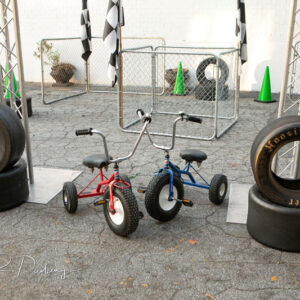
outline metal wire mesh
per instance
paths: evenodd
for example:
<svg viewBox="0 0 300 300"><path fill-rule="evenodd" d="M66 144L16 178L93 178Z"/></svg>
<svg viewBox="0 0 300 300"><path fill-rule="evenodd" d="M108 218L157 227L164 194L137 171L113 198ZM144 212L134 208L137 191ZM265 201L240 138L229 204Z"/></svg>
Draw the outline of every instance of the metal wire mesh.
<svg viewBox="0 0 300 300"><path fill-rule="evenodd" d="M41 85L43 102L46 104L51 103L66 98L75 96L84 93L86 90L86 74L85 63L81 58L81 43L80 38L61 38L59 39L43 39L40 44L41 54L41 64L42 80ZM59 63L55 66L53 63L53 55L58 56ZM45 49L45 44L51 47L51 52L47 52Z"/></svg>
<svg viewBox="0 0 300 300"><path fill-rule="evenodd" d="M1 96L2 102L9 105L16 111L18 111L19 116L22 117L21 110L21 105L16 103L16 99L20 99L20 92L18 82L19 75L18 72L18 62L16 54L16 47L13 14L10 3L3 2L1 6L2 26L0 34L0 61L2 62L0 67L1 89Z"/></svg>
<svg viewBox="0 0 300 300"><path fill-rule="evenodd" d="M237 70L236 66L238 53L236 49L172 47L154 47L149 46L144 48L123 50L123 87L120 102L123 112L123 128L127 129L136 122L135 109L140 108L154 115L151 127L153 132L162 135L170 135L171 125L174 115L180 111L205 118L200 130L191 124L179 127L176 135L184 137L206 139L211 139L218 137L231 127L237 121L237 105L238 101L237 78ZM180 62L182 73L178 71ZM134 126L129 130L135 130ZM166 126L162 126L165 122Z"/></svg>
<svg viewBox="0 0 300 300"><path fill-rule="evenodd" d="M111 88L111 83L106 75L107 71L107 66L110 54L107 48L103 43L102 37L93 37L92 44L93 48L93 52L90 57L89 64L89 92L113 92L117 93L117 87ZM122 48L134 48L144 46L148 42L155 46L164 45L165 43L164 38L146 37L122 37ZM137 78L134 79L136 82ZM134 74L132 74L134 78Z"/></svg>
<svg viewBox="0 0 300 300"><path fill-rule="evenodd" d="M60 57L60 63L57 67L62 69L67 68L64 73L68 73L72 68L70 65L74 66L73 75L68 82L58 82L55 80L62 81L62 76L54 74L58 70L53 70L53 66L51 56L49 62L47 52L44 50L41 59L42 81L41 85L43 102L47 104L51 103L79 95L87 91L91 92L110 93L117 93L117 87L112 88L107 75L107 67L110 53L103 43L102 37L92 37L92 53L89 59L88 65L82 60L81 55L82 49L81 40L78 36L74 38L63 38L43 39L41 42L41 49L45 49L42 45L46 44L51 46L51 53L59 53ZM141 38L137 37L122 37L123 47L136 47L150 40L154 46L164 45L164 39L160 38L145 37Z"/></svg>

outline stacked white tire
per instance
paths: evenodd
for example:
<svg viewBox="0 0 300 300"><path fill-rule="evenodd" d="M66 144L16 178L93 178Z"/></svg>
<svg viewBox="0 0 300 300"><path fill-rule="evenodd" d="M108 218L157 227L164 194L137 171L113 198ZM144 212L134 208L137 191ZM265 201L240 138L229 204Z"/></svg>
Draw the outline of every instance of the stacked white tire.
<svg viewBox="0 0 300 300"><path fill-rule="evenodd" d="M262 243L273 248L287 251L300 252L300 178L292 179L282 178L276 175L272 170L272 161L279 149L288 144L300 141L300 116L287 116L269 123L257 136L252 146L251 153L251 164L256 184L249 190L249 203L247 225L248 231L253 238Z"/></svg>

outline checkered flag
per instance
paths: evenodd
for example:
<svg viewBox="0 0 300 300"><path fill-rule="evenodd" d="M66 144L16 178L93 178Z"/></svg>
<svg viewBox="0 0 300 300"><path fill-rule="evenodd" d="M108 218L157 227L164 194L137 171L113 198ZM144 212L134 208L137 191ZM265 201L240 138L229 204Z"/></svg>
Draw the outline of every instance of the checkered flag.
<svg viewBox="0 0 300 300"><path fill-rule="evenodd" d="M247 48L246 29L246 24L245 5L245 0L237 0L238 15L236 21L236 36L238 36L240 49L240 56L241 62L242 64L246 62L247 60Z"/></svg>
<svg viewBox="0 0 300 300"><path fill-rule="evenodd" d="M87 5L87 0L82 0L82 8L81 19L82 33L81 40L83 48L82 57L86 62L92 52L91 41L91 31L90 20L89 11Z"/></svg>
<svg viewBox="0 0 300 300"><path fill-rule="evenodd" d="M117 70L116 72L117 64L117 57L119 53L119 29L117 25L124 26L124 19L123 8L121 0L109 0L104 29L103 38L104 43L107 47L109 49L110 55L108 66L107 74L112 83L112 87L114 87L117 81ZM120 7L120 21L119 18L119 5Z"/></svg>

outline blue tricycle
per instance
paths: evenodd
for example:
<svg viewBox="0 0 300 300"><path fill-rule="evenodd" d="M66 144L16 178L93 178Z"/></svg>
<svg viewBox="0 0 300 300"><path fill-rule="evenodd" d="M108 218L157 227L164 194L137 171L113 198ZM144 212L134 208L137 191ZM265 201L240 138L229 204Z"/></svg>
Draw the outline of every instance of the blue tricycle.
<svg viewBox="0 0 300 300"><path fill-rule="evenodd" d="M203 151L192 149L181 150L180 157L186 161L185 167L181 169L170 161L169 151L173 149L175 144L176 122L185 120L198 123L202 123L202 119L198 117L190 116L182 112L178 112L179 116L174 120L173 125L172 143L170 147L161 146L154 143L148 130L146 130L150 143L155 147L165 151L164 166L156 172L146 188L142 187L138 189L138 192L145 193L145 203L146 209L150 216L162 222L168 221L174 218L179 211L182 205L192 207L194 203L190 200L184 199L184 189L183 185L188 185L209 190L209 200L215 204L220 205L226 196L228 184L226 175L220 174L215 174L209 184L191 163L196 162L199 168L202 162L207 159L207 155ZM137 113L140 118L144 122L151 120L151 114L145 114L140 108ZM200 181L196 181L190 170L191 168L199 177ZM188 177L188 179L184 179L183 175Z"/></svg>

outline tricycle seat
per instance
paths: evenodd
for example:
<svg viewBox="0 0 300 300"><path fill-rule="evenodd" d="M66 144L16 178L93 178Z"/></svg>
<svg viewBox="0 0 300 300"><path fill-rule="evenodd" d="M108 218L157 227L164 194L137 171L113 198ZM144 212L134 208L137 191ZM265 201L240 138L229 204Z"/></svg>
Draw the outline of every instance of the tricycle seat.
<svg viewBox="0 0 300 300"><path fill-rule="evenodd" d="M108 166L109 163L107 159L106 158L105 154L94 154L89 156L85 158L84 157L83 164L84 165L90 168L102 168ZM109 160L111 160L113 159L110 155L109 158Z"/></svg>
<svg viewBox="0 0 300 300"><path fill-rule="evenodd" d="M191 162L195 161L197 162L201 162L207 159L207 154L199 150L191 149L187 149L180 152L180 157L186 161L191 163Z"/></svg>

